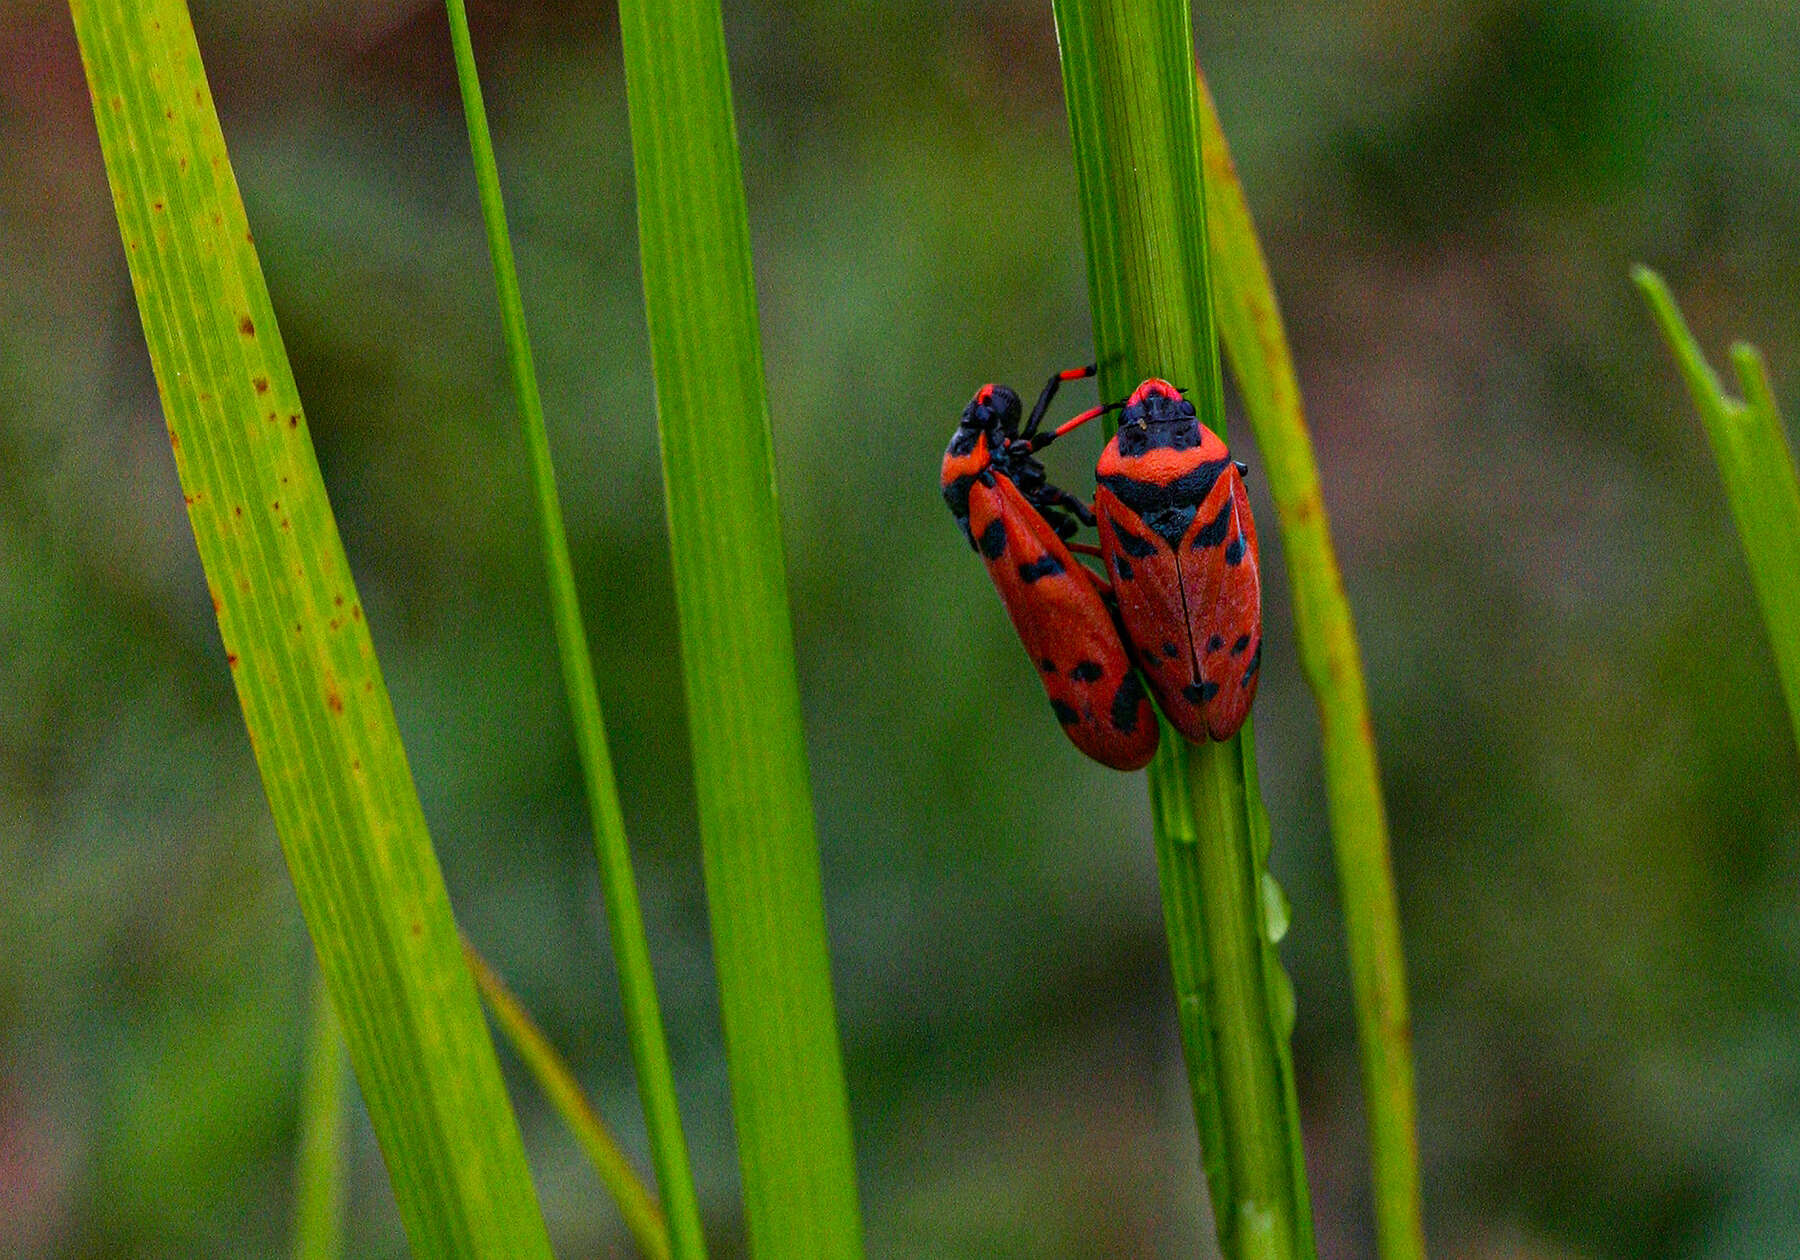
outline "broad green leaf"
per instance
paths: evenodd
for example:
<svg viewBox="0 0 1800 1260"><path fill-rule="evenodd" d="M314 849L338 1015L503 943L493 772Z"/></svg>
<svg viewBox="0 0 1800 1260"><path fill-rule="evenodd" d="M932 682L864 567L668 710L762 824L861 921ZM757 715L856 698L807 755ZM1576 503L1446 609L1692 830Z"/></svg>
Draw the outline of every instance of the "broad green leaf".
<svg viewBox="0 0 1800 1260"><path fill-rule="evenodd" d="M762 1259L832 1260L862 1253L853 1150L831 987L818 854L801 719L744 197L719 0L621 0L620 17L635 165L639 234L704 865L751 1252Z"/></svg>
<svg viewBox="0 0 1800 1260"><path fill-rule="evenodd" d="M1190 1083L1221 1246L1229 1257L1311 1255L1313 1247L1290 1048L1292 993L1262 919L1269 830L1257 786L1251 725L1226 743L1187 744L1168 725L1149 774L1158 865ZM1183 0L1055 0L1066 100L1074 142L1102 398L1121 399L1144 378L1156 375L1185 387L1207 425L1224 433L1223 391L1209 277L1204 190L1189 7Z"/></svg>
<svg viewBox="0 0 1800 1260"><path fill-rule="evenodd" d="M1349 956L1363 1074L1379 1252L1387 1260L1417 1260L1424 1255L1411 1043L1401 932L1384 804L1360 652L1332 541L1315 459L1283 323L1262 250L1216 109L1202 76L1199 87L1208 230L1217 327L1263 461L1277 512L1293 599L1297 650L1320 715L1326 790Z"/></svg>
<svg viewBox="0 0 1800 1260"><path fill-rule="evenodd" d="M1729 507L1737 527L1782 682L1796 744L1800 747L1800 481L1782 420L1761 356L1752 346L1739 342L1730 351L1744 399L1729 397L1707 363L1662 278L1641 265L1632 273L1660 326L1702 420L1719 469Z"/></svg>
<svg viewBox="0 0 1800 1260"><path fill-rule="evenodd" d="M328 502L184 4L177 0L73 0L71 5L126 254L190 520L220 625L224 648L284 852L415 1254L433 1257L549 1257L548 1241L513 1118L351 574Z"/></svg>

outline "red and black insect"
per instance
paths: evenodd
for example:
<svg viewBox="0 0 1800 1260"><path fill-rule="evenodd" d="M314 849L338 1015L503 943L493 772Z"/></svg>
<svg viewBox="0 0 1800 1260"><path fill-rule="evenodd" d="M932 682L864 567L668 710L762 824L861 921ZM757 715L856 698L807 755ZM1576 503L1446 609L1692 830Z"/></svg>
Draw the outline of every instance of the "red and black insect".
<svg viewBox="0 0 1800 1260"><path fill-rule="evenodd" d="M1104 562L1112 580L1122 624L1150 686L1171 724L1191 741L1227 739L1243 725L1256 692L1262 651L1259 557L1255 528L1243 479L1246 467L1232 459L1224 442L1200 421L1193 405L1165 380L1145 380L1124 404L1119 429L1098 459L1095 507ZM1118 403L1085 413L1034 442L1035 450Z"/></svg>
<svg viewBox="0 0 1800 1260"><path fill-rule="evenodd" d="M1018 395L1005 386L983 385L966 409L946 451L942 467L942 493L971 545L982 557L1019 636L1037 669L1059 723L1079 750L1110 768L1130 771L1149 762L1160 738L1155 716L1109 605L1110 593L1101 577L1075 559L1065 540L1095 518L1085 503L1049 483L1042 465L1032 453L1039 426L1061 382L1094 374L1092 366L1052 376L1022 430Z"/></svg>

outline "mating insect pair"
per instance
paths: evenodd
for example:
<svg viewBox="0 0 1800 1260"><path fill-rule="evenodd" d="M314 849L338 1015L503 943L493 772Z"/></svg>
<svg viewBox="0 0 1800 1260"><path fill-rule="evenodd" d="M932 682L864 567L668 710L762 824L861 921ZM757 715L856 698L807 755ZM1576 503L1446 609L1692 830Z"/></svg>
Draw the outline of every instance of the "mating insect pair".
<svg viewBox="0 0 1800 1260"><path fill-rule="evenodd" d="M1066 733L1081 751L1116 770L1138 770L1154 755L1159 733L1139 671L1173 726L1191 741L1226 740L1242 726L1255 695L1261 657L1260 583L1256 535L1243 480L1244 471L1177 388L1159 379L1146 380L1125 402L1094 407L1047 433L1040 428L1061 383L1094 375L1092 365L1051 377L1022 427L1019 396L1005 386L984 385L965 410L942 463L942 493L967 537L983 559ZM1035 453L1075 428L1113 410L1121 411L1120 427L1098 460L1093 507L1051 484ZM1081 525L1098 526L1099 548L1070 542ZM1101 558L1111 582L1073 558L1076 552Z"/></svg>

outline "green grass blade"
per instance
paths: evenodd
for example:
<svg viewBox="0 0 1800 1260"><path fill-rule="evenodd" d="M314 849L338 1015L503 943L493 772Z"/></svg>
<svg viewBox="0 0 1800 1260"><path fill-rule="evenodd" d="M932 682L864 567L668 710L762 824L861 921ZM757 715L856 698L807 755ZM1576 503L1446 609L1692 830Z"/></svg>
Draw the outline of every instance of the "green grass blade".
<svg viewBox="0 0 1800 1260"><path fill-rule="evenodd" d="M369 635L313 451L184 3L179 0L75 0L71 5L118 219L190 519L253 747L287 862L415 1253L423 1256L541 1258L551 1254L529 1171Z"/></svg>
<svg viewBox="0 0 1800 1260"><path fill-rule="evenodd" d="M316 986L311 1019L302 1096L299 1157L296 1170L294 1260L339 1260L344 1254L344 1163L343 1140L347 1080L341 1036L328 993L321 979Z"/></svg>
<svg viewBox="0 0 1800 1260"><path fill-rule="evenodd" d="M1192 858L1200 843L1195 811L1190 797L1181 738L1166 723L1148 777L1154 842L1166 935L1169 939L1173 982L1185 1061L1196 1118L1202 1163L1216 1214L1232 1201L1222 1105L1209 1001L1210 975L1203 934L1206 912L1196 863Z"/></svg>
<svg viewBox="0 0 1800 1260"><path fill-rule="evenodd" d="M1256 782L1251 726L1223 744L1186 745L1168 728L1164 739L1178 750L1158 757L1150 772L1158 855L1173 966L1179 984L1201 978L1205 1019L1183 1010L1182 1026L1201 1138L1216 1134L1221 1152L1205 1155L1221 1246L1229 1257L1311 1255L1313 1246L1289 1042L1293 999L1265 922L1267 833ZM1189 7L1183 0L1056 0L1055 8L1081 199L1102 397L1120 399L1142 378L1156 374L1187 387L1207 424L1223 432L1223 393L1209 282L1203 184ZM1175 826L1172 810L1185 804L1186 825Z"/></svg>
<svg viewBox="0 0 1800 1260"><path fill-rule="evenodd" d="M1800 742L1800 482L1782 419L1760 355L1750 344L1737 343L1731 352L1744 400L1729 398L1706 362L1665 283L1656 273L1641 265L1632 272L1663 332L1701 417L1716 460L1773 649L1797 746Z"/></svg>
<svg viewBox="0 0 1800 1260"><path fill-rule="evenodd" d="M582 1090L569 1067L487 961L465 940L466 959L496 1024L590 1160L603 1185L614 1200L644 1255L654 1260L668 1260L672 1254L670 1234L663 1212Z"/></svg>
<svg viewBox="0 0 1800 1260"><path fill-rule="evenodd" d="M493 265L510 370L530 463L558 646L588 798L609 929L657 1179L670 1213L664 1249L685 1260L698 1260L706 1254L699 1205L692 1176L617 787L576 586L495 159L463 0L447 0L451 35L487 237Z"/></svg>
<svg viewBox="0 0 1800 1260"><path fill-rule="evenodd" d="M1293 596L1297 650L1320 716L1326 789L1351 971L1368 1120L1375 1214L1380 1254L1387 1260L1419 1260L1424 1254L1413 1070L1402 939L1384 803L1360 652L1333 545L1289 346L1265 259L1216 109L1202 76L1198 84L1216 323L1264 462L1278 517Z"/></svg>
<svg viewBox="0 0 1800 1260"><path fill-rule="evenodd" d="M637 187L639 233L705 872L751 1250L757 1256L825 1260L861 1254L853 1149L827 956L818 852L803 738L744 197L718 0L621 0L620 14Z"/></svg>

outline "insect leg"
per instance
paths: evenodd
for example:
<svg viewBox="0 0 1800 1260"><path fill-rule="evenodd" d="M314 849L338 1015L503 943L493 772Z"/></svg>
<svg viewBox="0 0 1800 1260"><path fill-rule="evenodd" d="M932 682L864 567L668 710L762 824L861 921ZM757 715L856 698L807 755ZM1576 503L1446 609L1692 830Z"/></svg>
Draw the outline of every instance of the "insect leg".
<svg viewBox="0 0 1800 1260"><path fill-rule="evenodd" d="M1028 440L1036 434L1049 407L1063 382L1087 378L1096 374L1098 366L1090 364L1084 367L1066 370L1050 376L1019 436Z"/></svg>
<svg viewBox="0 0 1800 1260"><path fill-rule="evenodd" d="M1122 409L1126 405L1124 400L1097 406L1079 414L1047 434L1039 433L1031 439L1031 448L1034 452L1041 449L1072 430L1104 414Z"/></svg>
<svg viewBox="0 0 1800 1260"><path fill-rule="evenodd" d="M1088 505L1072 494L1053 486L1047 486L1046 490L1052 497L1050 501L1052 505L1065 509L1075 516L1084 526L1093 527L1097 524L1096 516Z"/></svg>

